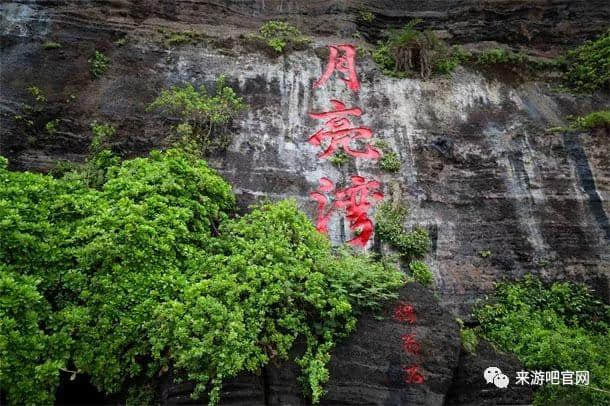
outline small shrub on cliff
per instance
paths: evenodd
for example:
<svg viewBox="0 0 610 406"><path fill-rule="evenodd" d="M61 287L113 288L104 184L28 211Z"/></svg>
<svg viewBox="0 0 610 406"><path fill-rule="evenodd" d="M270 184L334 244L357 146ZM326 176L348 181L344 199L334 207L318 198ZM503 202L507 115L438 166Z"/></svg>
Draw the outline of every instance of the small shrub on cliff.
<svg viewBox="0 0 610 406"><path fill-rule="evenodd" d="M431 242L428 233L425 229L416 229L410 232L404 231L404 224L407 214L407 209L401 206L394 207L391 201L386 201L381 204L377 210L375 231L377 236L383 241L387 242L399 251L402 256L409 261L423 257L429 249Z"/></svg>
<svg viewBox="0 0 610 406"><path fill-rule="evenodd" d="M97 50L95 50L94 55L88 60L89 64L90 72L93 78L96 79L102 76L108 69L110 63L110 59L105 55Z"/></svg>
<svg viewBox="0 0 610 406"><path fill-rule="evenodd" d="M45 128L46 132L50 135L53 135L58 131L59 119L55 119L50 121L45 124Z"/></svg>
<svg viewBox="0 0 610 406"><path fill-rule="evenodd" d="M27 89L30 94L34 99L37 103L39 103L43 104L47 102L47 98L43 91L37 86L29 86Z"/></svg>
<svg viewBox="0 0 610 406"><path fill-rule="evenodd" d="M575 118L573 126L577 129L584 130L590 130L602 127L610 128L610 110L604 110L591 113L585 116Z"/></svg>
<svg viewBox="0 0 610 406"><path fill-rule="evenodd" d="M478 307L473 314L480 324L477 330L482 336L498 345L501 349L515 353L528 370L590 371L590 386L573 386L545 385L536 393L535 405L561 404L588 405L607 405L609 400L610 382L610 358L606 355L610 344L610 307L595 298L585 286L566 282L558 282L546 287L540 280L528 275L523 281L497 284L494 300Z"/></svg>
<svg viewBox="0 0 610 406"><path fill-rule="evenodd" d="M377 140L374 144L377 148L381 149L383 153L382 156L378 161L378 165L381 170L388 172L394 173L400 171L401 163L397 154L393 151L387 142L383 140Z"/></svg>
<svg viewBox="0 0 610 406"><path fill-rule="evenodd" d="M331 157L328 159L331 164L337 167L341 167L349 162L350 158L343 150L340 150Z"/></svg>
<svg viewBox="0 0 610 406"><path fill-rule="evenodd" d="M192 31L184 31L180 32L174 31L169 31L162 29L160 31L163 35L163 41L166 46L176 46L188 44L195 44L203 41L206 37L204 34Z"/></svg>
<svg viewBox="0 0 610 406"><path fill-rule="evenodd" d="M380 158L378 163L380 168L384 171L389 172L399 172L401 164L396 153L392 151L388 152L384 153L382 157Z"/></svg>
<svg viewBox="0 0 610 406"><path fill-rule="evenodd" d="M375 18L374 14L370 11L365 9L362 9L358 11L358 20L365 23L371 23Z"/></svg>
<svg viewBox="0 0 610 406"><path fill-rule="evenodd" d="M247 107L242 98L237 96L234 90L226 84L226 78L221 74L216 83L216 90L214 95L210 95L203 84L198 90L190 83L182 87L173 87L169 90L163 90L159 96L149 105L148 109L158 109L180 117L181 121L176 128L176 133L184 140L198 143L204 155L226 149L231 141L228 128L234 118Z"/></svg>
<svg viewBox="0 0 610 406"><path fill-rule="evenodd" d="M564 76L565 80L569 87L581 92L591 92L605 88L610 88L610 31L608 31L595 41L590 41L575 50L568 52L566 59L567 68Z"/></svg>
<svg viewBox="0 0 610 406"><path fill-rule="evenodd" d="M320 234L293 201L266 204L241 217L234 217L235 198L229 185L202 161L175 149L110 165L105 181L96 189L75 178L55 179L47 175L7 171L5 159L0 159L0 288L0 386L11 404L52 405L60 370L87 375L97 387L109 393L130 393L128 404L157 403L152 388L169 373L195 382L195 396L207 393L210 405L218 403L222 382L244 372L255 372L274 360L287 358L296 341L305 343L305 352L296 360L302 369L303 381L315 404L323 393L322 385L328 378L327 366L333 346L355 328L357 312L395 296L395 292L404 282L400 271L347 251L334 254L327 238Z"/></svg>
<svg viewBox="0 0 610 406"><path fill-rule="evenodd" d="M248 38L255 41L260 41L264 43L277 54L281 54L288 50L297 50L304 49L311 43L311 39L308 37L303 35L297 28L290 24L282 21L276 21L272 20L264 23L259 29L257 34L249 35Z"/></svg>
<svg viewBox="0 0 610 406"><path fill-rule="evenodd" d="M428 286L432 285L434 281L434 277L427 264L420 260L411 261L409 265L409 269L415 280L417 282L423 285Z"/></svg>
<svg viewBox="0 0 610 406"><path fill-rule="evenodd" d="M94 121L90 124L93 135L92 140L90 146L90 153L94 155L98 153L105 148L107 144L114 135L116 133L116 129L113 125L96 121Z"/></svg>
<svg viewBox="0 0 610 406"><path fill-rule="evenodd" d="M464 56L460 48L450 48L430 31L420 31L415 28L422 21L418 19L411 21L401 29L392 31L388 35L387 40L380 42L373 54L373 59L386 75L402 78L414 73L425 79L429 78L433 72L442 74L449 73L458 66Z"/></svg>

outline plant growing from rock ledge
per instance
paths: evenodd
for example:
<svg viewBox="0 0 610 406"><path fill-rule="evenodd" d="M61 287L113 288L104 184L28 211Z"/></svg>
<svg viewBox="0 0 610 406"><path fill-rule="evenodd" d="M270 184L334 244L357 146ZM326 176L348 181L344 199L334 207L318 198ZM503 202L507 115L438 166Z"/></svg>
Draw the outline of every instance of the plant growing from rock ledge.
<svg viewBox="0 0 610 406"><path fill-rule="evenodd" d="M347 163L350 159L349 155L348 155L341 149L328 159L329 162L333 165L337 167L341 167Z"/></svg>
<svg viewBox="0 0 610 406"><path fill-rule="evenodd" d="M395 206L389 201L384 201L377 210L375 230L376 234L381 240L386 242L396 249L407 262L417 259L422 258L430 248L431 242L427 230L419 228L409 232L404 231L404 224L407 214L407 209L402 206Z"/></svg>
<svg viewBox="0 0 610 406"><path fill-rule="evenodd" d="M394 173L400 171L401 163L397 154L392 150L387 142L383 140L378 140L373 144L377 147L382 150L383 153L381 158L378 161L378 165L381 170L388 172Z"/></svg>
<svg viewBox="0 0 610 406"><path fill-rule="evenodd" d="M490 250L482 250L478 252L479 256L483 258L487 258L491 257L492 253Z"/></svg>
<svg viewBox="0 0 610 406"><path fill-rule="evenodd" d="M472 354L476 354L476 350L478 346L478 338L476 333L474 329L470 328L466 328L462 319L458 318L456 320L460 327L460 336L461 342L463 349Z"/></svg>
<svg viewBox="0 0 610 406"><path fill-rule="evenodd" d="M602 88L610 89L610 30L596 40L587 42L575 50L568 52L566 59L566 71L564 75L564 79L568 87L580 92L592 92Z"/></svg>
<svg viewBox="0 0 610 406"><path fill-rule="evenodd" d="M380 42L373 54L373 58L385 74L394 77L403 78L416 73L423 79L429 78L434 72L442 74L450 73L467 56L461 48L457 47L452 48L436 37L432 31L420 31L415 28L423 20L417 19L411 21L399 30L390 31L386 40Z"/></svg>
<svg viewBox="0 0 610 406"><path fill-rule="evenodd" d="M59 119L55 119L46 123L45 128L48 134L52 135L55 134L58 130Z"/></svg>
<svg viewBox="0 0 610 406"><path fill-rule="evenodd" d="M127 42L127 36L124 36L114 41L114 45L118 46L116 47L121 47L125 45Z"/></svg>
<svg viewBox="0 0 610 406"><path fill-rule="evenodd" d="M427 264L422 261L418 260L414 260L409 263L409 269L412 275L416 282L426 286L431 286L434 281L434 277Z"/></svg>
<svg viewBox="0 0 610 406"><path fill-rule="evenodd" d="M580 130L593 130L597 128L605 127L610 129L610 110L603 110L588 114L588 115L575 118L572 125L575 129Z"/></svg>
<svg viewBox="0 0 610 406"><path fill-rule="evenodd" d="M90 153L94 155L98 153L102 150L106 148L109 140L113 137L116 132L116 129L113 125L105 123L101 123L97 121L93 121L90 126L93 134L92 140L90 146Z"/></svg>
<svg viewBox="0 0 610 406"><path fill-rule="evenodd" d="M216 83L215 94L211 95L203 85L197 89L191 84L187 84L181 87L175 86L168 90L163 90L159 96L149 105L148 109L160 109L165 112L179 116L181 121L175 128L176 136L183 142L195 142L200 148L203 155L225 150L231 142L229 128L234 118L242 111L247 108L247 104L235 92L231 87L227 85L225 76L221 74Z"/></svg>
<svg viewBox="0 0 610 406"><path fill-rule="evenodd" d="M100 77L107 71L109 66L110 60L106 55L99 51L95 50L94 54L88 61L90 68L90 72L93 78L96 79Z"/></svg>
<svg viewBox="0 0 610 406"><path fill-rule="evenodd" d="M249 34L246 38L255 42L261 42L278 55L290 50L300 50L304 49L311 43L311 39L303 34L294 26L286 22L272 20L264 23L259 29L257 34Z"/></svg>
<svg viewBox="0 0 610 406"><path fill-rule="evenodd" d="M47 102L47 98L44 93L39 87L35 86L29 86L27 89L29 93L33 96L36 102L39 103L43 104Z"/></svg>
<svg viewBox="0 0 610 406"><path fill-rule="evenodd" d="M374 20L375 16L374 15L371 11L363 9L362 9L358 11L358 20L362 22L369 23L370 23Z"/></svg>
<svg viewBox="0 0 610 406"><path fill-rule="evenodd" d="M163 41L166 46L176 46L190 44L195 44L203 41L206 37L204 34L192 31L169 31L163 28L158 30L163 36Z"/></svg>
<svg viewBox="0 0 610 406"><path fill-rule="evenodd" d="M565 133L570 132L593 131L599 129L606 128L608 132L610 129L610 110L603 110L590 113L584 116L569 116L565 118L571 123L567 126L559 126L548 128L544 131L547 133Z"/></svg>

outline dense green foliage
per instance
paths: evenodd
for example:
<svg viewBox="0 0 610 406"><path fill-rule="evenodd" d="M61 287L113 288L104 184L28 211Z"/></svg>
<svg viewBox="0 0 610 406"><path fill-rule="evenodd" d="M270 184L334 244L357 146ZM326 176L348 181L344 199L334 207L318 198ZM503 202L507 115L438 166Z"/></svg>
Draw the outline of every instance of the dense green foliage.
<svg viewBox="0 0 610 406"><path fill-rule="evenodd" d="M73 171L60 179L45 175L7 171L3 159L0 171L0 322L0 385L12 404L51 404L61 370L88 375L93 383L106 392L128 394L136 405L169 370L196 383L196 395L207 392L211 404L217 403L222 381L244 371L256 371L275 358L287 358L295 341L302 340L307 350L296 359L303 372L303 382L315 403L323 395L322 385L328 378L327 364L334 344L355 328L357 312L392 297L405 280L397 269L345 251L333 254L329 242L290 201L260 206L244 217L233 218L234 198L230 186L202 161L177 150L151 153L150 157L112 163L106 167L104 181L93 189ZM101 151L91 159L101 159L107 151Z"/></svg>
<svg viewBox="0 0 610 406"><path fill-rule="evenodd" d="M226 82L226 78L221 75L216 82L214 95L210 94L203 85L197 90L191 83L182 87L176 86L168 90L163 90L159 96L150 104L149 109L161 109L167 113L180 116L181 122L174 128L179 139L188 143L195 142L199 147L203 155L226 149L231 141L227 126L231 124L235 116L247 107L242 98L237 96L235 92Z"/></svg>
<svg viewBox="0 0 610 406"><path fill-rule="evenodd" d="M610 307L602 303L593 296L584 285L572 284L568 282L557 282L547 287L535 277L527 276L523 281L498 284L493 302L478 307L474 314L480 325L477 330L484 337L495 343L504 350L514 352L529 370L573 370L590 370L591 387L575 386L545 385L536 394L536 405L561 404L586 405L606 405L610 399L610 359L607 352L610 347Z"/></svg>
<svg viewBox="0 0 610 406"><path fill-rule="evenodd" d="M110 59L103 53L95 49L94 55L89 59L88 58L90 72L93 78L96 79L102 76L108 69L110 63Z"/></svg>
<svg viewBox="0 0 610 406"><path fill-rule="evenodd" d="M590 92L605 88L610 90L610 30L596 40L587 42L578 48L568 53L566 59L567 67L565 75L565 80L570 87L578 91L586 92Z"/></svg>
<svg viewBox="0 0 610 406"><path fill-rule="evenodd" d="M311 39L309 37L305 36L295 27L287 22L271 20L264 23L259 29L257 34L249 35L249 39L261 42L278 55L290 50L301 50L306 48L311 43Z"/></svg>
<svg viewBox="0 0 610 406"><path fill-rule="evenodd" d="M417 282L427 286L433 285L434 281L434 277L427 264L419 259L423 257L430 248L431 242L427 230L418 228L410 232L404 231L404 225L407 214L407 209L402 206L394 206L391 201L386 201L381 204L377 210L375 231L376 235L381 241L385 241L393 248L397 250L401 259L408 265L407 270L410 277Z"/></svg>

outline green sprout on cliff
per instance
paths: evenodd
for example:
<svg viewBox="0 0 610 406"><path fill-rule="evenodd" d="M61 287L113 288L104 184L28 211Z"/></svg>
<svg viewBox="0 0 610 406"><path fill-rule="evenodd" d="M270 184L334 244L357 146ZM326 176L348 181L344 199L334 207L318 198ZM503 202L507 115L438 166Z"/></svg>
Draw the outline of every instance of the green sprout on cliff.
<svg viewBox="0 0 610 406"><path fill-rule="evenodd" d="M374 145L378 148L382 150L383 154L381 158L378 161L378 165L381 170L394 173L399 171L401 166L400 160L395 152L391 148L387 142L383 140L377 140Z"/></svg>
<svg viewBox="0 0 610 406"><path fill-rule="evenodd" d="M42 48L45 50L49 50L58 49L62 47L62 46L60 43L52 41L46 41L42 44Z"/></svg>
<svg viewBox="0 0 610 406"><path fill-rule="evenodd" d="M343 150L340 150L337 152L331 157L328 160L331 164L337 167L341 167L349 162L350 158Z"/></svg>
<svg viewBox="0 0 610 406"><path fill-rule="evenodd" d="M101 52L96 49L94 55L88 60L90 67L90 72L93 78L96 79L100 77L108 70L110 59Z"/></svg>
<svg viewBox="0 0 610 406"><path fill-rule="evenodd" d="M35 86L31 86L27 88L28 92L32 95L37 103L46 103L47 99L47 98L44 93L39 87Z"/></svg>

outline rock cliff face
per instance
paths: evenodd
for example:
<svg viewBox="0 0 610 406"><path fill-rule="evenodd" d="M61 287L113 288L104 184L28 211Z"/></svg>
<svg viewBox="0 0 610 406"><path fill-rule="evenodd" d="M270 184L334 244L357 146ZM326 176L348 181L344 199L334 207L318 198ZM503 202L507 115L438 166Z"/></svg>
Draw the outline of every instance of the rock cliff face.
<svg viewBox="0 0 610 406"><path fill-rule="evenodd" d="M47 171L59 160L83 161L90 142L89 123L95 119L116 124L118 130L113 149L125 156L135 156L165 145L171 124L145 108L163 88L187 82L212 86L217 75L224 74L251 108L235 121L234 140L226 153L209 160L234 186L243 207L262 198L296 198L303 209L315 219L315 204L308 196L322 177L344 182L353 173L380 179L385 193L410 205L409 226L427 227L433 238L433 248L427 260L433 270L443 307L465 318L473 302L490 291L493 282L531 272L550 279L568 279L588 282L607 300L610 269L610 134L545 133L546 128L564 124L564 117L610 106L608 95L576 96L555 92L550 84L501 80L461 67L449 77L426 80L385 78L368 56L359 56L357 68L362 87L359 93L350 92L336 77L321 89L311 90L326 65L326 45L349 42L357 44L364 40L350 38L357 30L372 41L388 26L398 26L417 16L453 43L497 41L541 55L551 54L561 46L578 43L607 28L610 12L606 1L326 1L131 1L112 2L24 1L3 3L0 7L2 49L0 154L8 157L13 169ZM306 142L321 126L321 121L310 118L308 112L327 111L333 98L364 110L359 123L372 129L375 137L386 141L403 162L399 173L389 175L368 161L356 160L341 169L315 157L319 150ZM248 47L237 37L271 18L287 18L315 37L312 49L272 59ZM391 327L366 319L336 364L329 399L340 399L350 383L341 370L357 367L358 351L371 351L368 335ZM16 119L32 101L25 88L38 85L48 97L30 128ZM195 30L205 34L197 43L170 47L164 43L160 28L174 31ZM87 60L97 48L112 60L108 72L98 80L91 80ZM447 343L442 343L443 368L450 370L459 362L454 328L447 328ZM384 393L344 404L401 404L378 399L394 396L406 402L411 395L386 389L393 385L388 380ZM441 404L451 384L444 378L426 387L429 404ZM330 238L338 244L350 238L349 226L338 215L330 223ZM358 16L361 10L371 10L375 18L368 24ZM44 132L44 123L57 119L57 132ZM44 41L59 42L61 49L43 49ZM389 380L386 370L372 373ZM117 46L113 41L125 37L125 45ZM273 397L291 389L278 387Z"/></svg>

